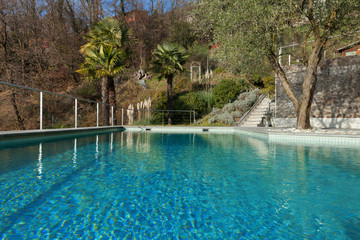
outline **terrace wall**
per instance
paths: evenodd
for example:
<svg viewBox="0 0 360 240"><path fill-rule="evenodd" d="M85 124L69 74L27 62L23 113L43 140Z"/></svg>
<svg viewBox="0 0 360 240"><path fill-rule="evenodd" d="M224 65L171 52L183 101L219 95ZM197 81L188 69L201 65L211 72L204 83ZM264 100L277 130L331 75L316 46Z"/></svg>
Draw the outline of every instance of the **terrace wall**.
<svg viewBox="0 0 360 240"><path fill-rule="evenodd" d="M315 91L314 99L311 110L311 123L313 127L320 128L356 128L360 129L360 55L355 56L341 57L323 61L318 68L318 79ZM276 127L295 127L296 121L295 109L284 90L278 78L276 78L276 98L275 121ZM291 86L292 86L298 98L301 99L302 83L305 73L306 67L299 65L291 65L284 68Z"/></svg>

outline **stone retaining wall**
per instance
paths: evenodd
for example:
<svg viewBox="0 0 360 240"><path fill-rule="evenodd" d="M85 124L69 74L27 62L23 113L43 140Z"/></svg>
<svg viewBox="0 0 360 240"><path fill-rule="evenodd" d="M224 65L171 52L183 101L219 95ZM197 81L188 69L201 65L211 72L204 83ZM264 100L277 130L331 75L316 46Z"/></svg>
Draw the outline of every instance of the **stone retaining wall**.
<svg viewBox="0 0 360 240"><path fill-rule="evenodd" d="M315 91L314 99L311 112L311 123L313 127L328 128L360 128L360 56L349 56L330 59L322 62L319 67L318 72L318 79ZM279 80L276 77L276 117L275 121L276 127L294 127L296 123L295 109L284 90ZM302 83L305 73L306 67L299 65L291 65L284 68L291 86L292 86L298 98L301 99Z"/></svg>

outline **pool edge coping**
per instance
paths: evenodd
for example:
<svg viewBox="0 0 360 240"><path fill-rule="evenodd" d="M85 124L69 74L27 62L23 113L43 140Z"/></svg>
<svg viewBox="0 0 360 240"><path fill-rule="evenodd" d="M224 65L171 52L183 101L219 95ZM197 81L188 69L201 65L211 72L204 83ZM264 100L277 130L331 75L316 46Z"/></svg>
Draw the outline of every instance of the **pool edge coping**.
<svg viewBox="0 0 360 240"><path fill-rule="evenodd" d="M115 131L139 131L175 133L186 133L193 132L197 133L201 132L216 133L241 133L243 134L267 139L274 142L289 141L294 143L299 140L305 142L322 142L320 141L343 143L353 143L360 144L360 134L335 134L327 133L305 132L295 132L283 131L286 129L280 129L268 128L255 128L212 126L208 127L204 126L154 126L148 125L129 126L125 125L123 126L119 125L117 126L94 127L72 128L49 129L39 130L28 130L6 131L0 131L0 140L5 140L24 137L33 137L54 135L59 133L64 134L74 134L78 133L83 134L87 134L93 132L101 132L103 133Z"/></svg>
<svg viewBox="0 0 360 240"><path fill-rule="evenodd" d="M88 134L92 132L104 132L102 133L117 131L123 131L126 129L122 126L108 126L104 127L92 127L70 128L47 129L39 130L40 129L32 130L27 130L5 131L0 131L0 139L1 141L6 140L11 140L23 138L38 137L43 137L55 135L60 134L58 135L80 134L78 135Z"/></svg>

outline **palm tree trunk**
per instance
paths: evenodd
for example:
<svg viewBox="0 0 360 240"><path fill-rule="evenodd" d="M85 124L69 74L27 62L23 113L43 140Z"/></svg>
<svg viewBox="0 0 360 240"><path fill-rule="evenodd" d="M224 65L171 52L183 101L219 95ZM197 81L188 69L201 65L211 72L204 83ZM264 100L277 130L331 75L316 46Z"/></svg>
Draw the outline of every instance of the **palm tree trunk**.
<svg viewBox="0 0 360 240"><path fill-rule="evenodd" d="M112 105L114 109L114 116L113 114L114 125L117 125L116 110L116 93L114 79L110 79L109 84L109 99L110 105Z"/></svg>
<svg viewBox="0 0 360 240"><path fill-rule="evenodd" d="M173 100L172 89L173 79L173 75L170 75L166 77L167 81L167 110L173 110ZM172 112L170 111L168 111L168 116L167 114L168 120L168 125L171 125L172 123Z"/></svg>
<svg viewBox="0 0 360 240"><path fill-rule="evenodd" d="M107 77L103 77L101 80L102 96L102 125L104 126L108 126L109 124L109 80Z"/></svg>

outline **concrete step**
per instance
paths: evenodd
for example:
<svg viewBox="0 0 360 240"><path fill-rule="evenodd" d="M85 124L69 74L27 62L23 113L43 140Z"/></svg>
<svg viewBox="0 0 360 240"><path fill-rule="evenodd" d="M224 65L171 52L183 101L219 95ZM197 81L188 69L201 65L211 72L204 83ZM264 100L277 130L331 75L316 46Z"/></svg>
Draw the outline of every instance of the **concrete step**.
<svg viewBox="0 0 360 240"><path fill-rule="evenodd" d="M241 125L241 127L258 127L258 125L256 124L252 125L248 124L246 125Z"/></svg>
<svg viewBox="0 0 360 240"><path fill-rule="evenodd" d="M268 110L269 106L269 104L271 101L270 99L266 98L265 98L249 115L245 120L240 126L243 127L257 127L260 123L265 114Z"/></svg>
<svg viewBox="0 0 360 240"><path fill-rule="evenodd" d="M260 118L261 119L264 115L266 113L262 113L260 114L254 114L247 117L247 119L252 118Z"/></svg>
<svg viewBox="0 0 360 240"><path fill-rule="evenodd" d="M258 112L254 112L249 115L250 116L254 116L263 115L267 112L266 111L262 111L260 112L259 110Z"/></svg>
<svg viewBox="0 0 360 240"><path fill-rule="evenodd" d="M246 123L253 122L256 122L260 123L261 121L261 119L258 119L255 118L251 119L246 120L245 124Z"/></svg>
<svg viewBox="0 0 360 240"><path fill-rule="evenodd" d="M261 122L259 121L248 121L244 124L258 124Z"/></svg>

